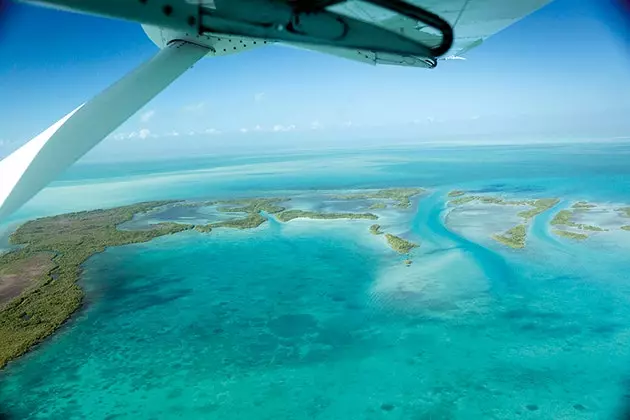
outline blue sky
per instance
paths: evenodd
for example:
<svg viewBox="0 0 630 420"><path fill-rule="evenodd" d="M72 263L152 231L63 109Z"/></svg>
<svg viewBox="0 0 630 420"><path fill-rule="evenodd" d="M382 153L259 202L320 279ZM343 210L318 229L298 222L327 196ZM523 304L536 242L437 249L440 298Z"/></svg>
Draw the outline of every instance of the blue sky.
<svg viewBox="0 0 630 420"><path fill-rule="evenodd" d="M576 135L630 135L630 125L624 115L630 115L630 56L624 22L610 0L558 0L504 31L466 55L467 61L443 61L435 70L367 65L317 53L277 46L201 61L107 139L99 150L115 147L146 148L149 140L155 145L173 144L172 132L180 133L180 138L194 131L197 143L200 132L216 130L222 134L202 135L210 148L226 142L239 145L274 141L274 134L292 142L330 138L340 142L358 136L362 129L384 136L404 136L421 139L425 136L505 133L540 133ZM21 144L155 54L157 47L146 37L139 25L27 6L11 4L0 21L0 155Z"/></svg>

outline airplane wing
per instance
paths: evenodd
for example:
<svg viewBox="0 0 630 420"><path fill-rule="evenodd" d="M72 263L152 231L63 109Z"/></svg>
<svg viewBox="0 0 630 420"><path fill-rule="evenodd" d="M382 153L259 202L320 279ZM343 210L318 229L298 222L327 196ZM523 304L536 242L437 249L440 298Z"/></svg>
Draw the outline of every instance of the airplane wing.
<svg viewBox="0 0 630 420"><path fill-rule="evenodd" d="M184 42L175 42L160 51L151 59L91 100L77 108L7 157L0 161L0 219L12 213L89 150L200 59L208 53L208 48Z"/></svg>
<svg viewBox="0 0 630 420"><path fill-rule="evenodd" d="M547 4L553 0L407 0L412 4L425 8L445 19L454 29L454 41L448 56L459 56L482 44L485 40ZM374 5L355 0L337 4L326 9L347 16L373 23L421 42L427 45L437 45L440 41L440 37L427 27L406 17L389 12ZM323 46L301 45L300 47L372 64L388 64L419 67L434 67L437 63L433 60L415 56L376 52L365 50L352 50Z"/></svg>

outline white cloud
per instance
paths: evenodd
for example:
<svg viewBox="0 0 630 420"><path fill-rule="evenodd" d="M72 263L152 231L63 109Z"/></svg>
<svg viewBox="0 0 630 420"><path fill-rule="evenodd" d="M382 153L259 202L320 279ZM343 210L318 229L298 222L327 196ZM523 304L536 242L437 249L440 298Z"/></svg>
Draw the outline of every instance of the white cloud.
<svg viewBox="0 0 630 420"><path fill-rule="evenodd" d="M246 133L250 130L247 128L240 128L239 132L240 131L242 133Z"/></svg>
<svg viewBox="0 0 630 420"><path fill-rule="evenodd" d="M4 146L6 144L5 140L1 139L0 140L0 146Z"/></svg>
<svg viewBox="0 0 630 420"><path fill-rule="evenodd" d="M191 113L197 113L203 111L205 107L205 102L198 102L200 103L191 104L183 107L183 111Z"/></svg>
<svg viewBox="0 0 630 420"><path fill-rule="evenodd" d="M173 131L170 132L165 135L168 136L176 137L180 135L179 132L173 130Z"/></svg>
<svg viewBox="0 0 630 420"><path fill-rule="evenodd" d="M311 122L311 129L313 130L317 130L323 128L322 124L319 121L315 120L316 121Z"/></svg>
<svg viewBox="0 0 630 420"><path fill-rule="evenodd" d="M138 137L141 139L145 139L151 136L152 136L150 130L146 129L141 129L138 133Z"/></svg>
<svg viewBox="0 0 630 420"><path fill-rule="evenodd" d="M277 124L273 126L273 131L276 132L281 132L294 130L296 127L296 126L292 124L287 126Z"/></svg>
<svg viewBox="0 0 630 420"><path fill-rule="evenodd" d="M263 101L265 96L265 92L259 92L254 95L254 98L255 102L259 102Z"/></svg>
<svg viewBox="0 0 630 420"><path fill-rule="evenodd" d="M146 129L142 129L138 131L127 132L129 133L123 132L116 133L112 135L111 134L111 138L118 141L122 140L138 138L141 139L145 139L151 137L158 137L154 134L152 134L150 130Z"/></svg>
<svg viewBox="0 0 630 420"><path fill-rule="evenodd" d="M144 112L140 117L141 122L145 123L149 121L155 114L155 110L151 110Z"/></svg>
<svg viewBox="0 0 630 420"><path fill-rule="evenodd" d="M260 125L256 125L253 129L253 131L263 131L263 129Z"/></svg>
<svg viewBox="0 0 630 420"><path fill-rule="evenodd" d="M138 131L134 131L127 134L127 138L130 139L137 138L141 139L145 139L152 136L150 130L146 129L142 129Z"/></svg>
<svg viewBox="0 0 630 420"><path fill-rule="evenodd" d="M343 124L344 127L351 127L353 124L353 122L349 120L347 122L346 120Z"/></svg>
<svg viewBox="0 0 630 420"><path fill-rule="evenodd" d="M222 133L218 130L214 128L209 128L203 131L205 132L203 133L208 134L218 134Z"/></svg>

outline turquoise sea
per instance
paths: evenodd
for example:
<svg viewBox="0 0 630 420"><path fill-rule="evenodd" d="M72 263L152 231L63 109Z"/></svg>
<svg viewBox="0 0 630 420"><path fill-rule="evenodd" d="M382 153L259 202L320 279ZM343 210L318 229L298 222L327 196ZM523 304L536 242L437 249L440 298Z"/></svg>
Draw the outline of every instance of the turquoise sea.
<svg viewBox="0 0 630 420"><path fill-rule="evenodd" d="M193 199L306 194L320 191L394 187L421 187L429 189L399 221L399 230L422 245L413 252L413 265L407 268L392 251L376 246L364 226L346 222L266 223L256 230L224 230L205 235L190 231L145 243L109 249L86 262L81 283L86 292L86 306L54 336L0 373L0 418L13 419L433 419L630 419L630 231L598 236L579 242L552 235L548 225L557 208L542 214L533 220L525 250L511 250L477 233L474 223L456 229L446 223L446 194L452 189L523 198L560 197L562 208L577 200L630 205L630 144L621 142L492 146L434 146L239 156L199 156L189 160L88 164L80 164L39 195L0 230L0 236L25 218L165 198ZM478 217L480 226L492 222Z"/></svg>

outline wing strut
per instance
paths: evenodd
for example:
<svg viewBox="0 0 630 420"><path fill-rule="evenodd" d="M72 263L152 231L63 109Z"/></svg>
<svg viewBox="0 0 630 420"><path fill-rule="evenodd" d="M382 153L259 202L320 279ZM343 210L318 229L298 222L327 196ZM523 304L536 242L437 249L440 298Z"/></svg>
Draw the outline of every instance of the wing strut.
<svg viewBox="0 0 630 420"><path fill-rule="evenodd" d="M21 206L120 125L200 59L208 53L207 48L181 41L174 41L148 61L124 77L88 102L77 108L0 162L0 221Z"/></svg>

